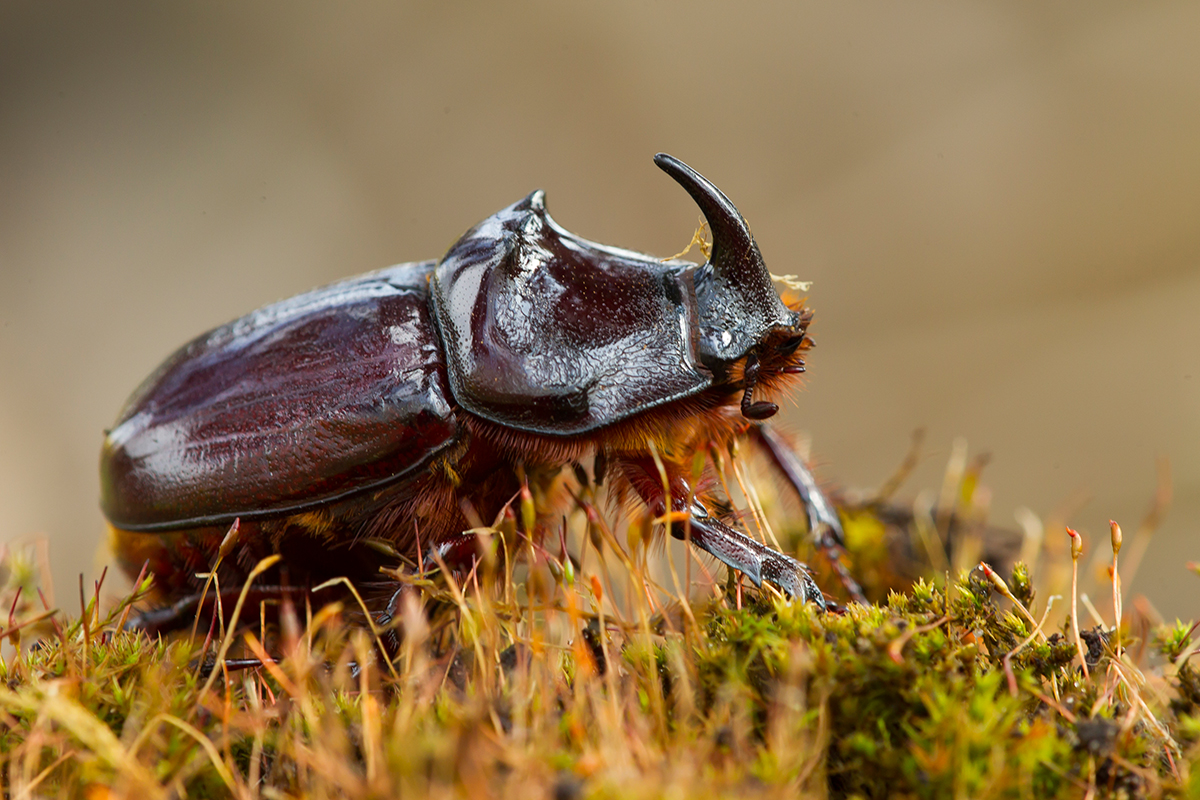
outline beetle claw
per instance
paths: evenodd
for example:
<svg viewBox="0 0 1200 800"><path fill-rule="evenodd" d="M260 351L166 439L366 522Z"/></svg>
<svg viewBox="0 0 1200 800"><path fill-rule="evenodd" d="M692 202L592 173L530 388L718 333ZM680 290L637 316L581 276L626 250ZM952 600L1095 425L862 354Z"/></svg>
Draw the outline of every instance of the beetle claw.
<svg viewBox="0 0 1200 800"><path fill-rule="evenodd" d="M805 602L812 602L822 609L827 608L823 594L813 578L807 565L785 554L773 551L770 558L765 559L762 568L762 578L777 586L792 598Z"/></svg>

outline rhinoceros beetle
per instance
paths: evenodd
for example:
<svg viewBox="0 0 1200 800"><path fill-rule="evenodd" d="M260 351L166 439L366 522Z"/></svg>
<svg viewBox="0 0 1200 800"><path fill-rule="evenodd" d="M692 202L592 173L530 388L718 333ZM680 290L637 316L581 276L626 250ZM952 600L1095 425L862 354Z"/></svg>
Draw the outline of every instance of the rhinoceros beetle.
<svg viewBox="0 0 1200 800"><path fill-rule="evenodd" d="M278 552L291 585L311 585L336 576L375 582L385 557L365 542L385 540L402 556L418 557L419 541L450 553L470 526L466 509L487 520L504 508L528 479L546 478L591 455L618 494L636 496L660 519L671 503L670 529L760 585L766 579L793 597L826 606L806 566L718 520L711 498L687 485L695 452L749 432L756 436L800 493L820 542L835 555L841 536L838 519L801 461L763 423L778 407L760 395L781 391L803 369L811 311L782 303L745 220L721 191L681 161L661 153L654 162L693 196L712 230L711 256L704 265L656 258L591 242L569 233L551 219L540 190L472 227L441 259L400 264L272 304L202 335L175 352L134 391L104 443L101 459L102 508L113 529L118 559L131 574L148 561L163 600L178 612L196 590L195 572L210 569L229 523L240 519L241 538L223 565L225 586L237 586L260 557Z"/></svg>

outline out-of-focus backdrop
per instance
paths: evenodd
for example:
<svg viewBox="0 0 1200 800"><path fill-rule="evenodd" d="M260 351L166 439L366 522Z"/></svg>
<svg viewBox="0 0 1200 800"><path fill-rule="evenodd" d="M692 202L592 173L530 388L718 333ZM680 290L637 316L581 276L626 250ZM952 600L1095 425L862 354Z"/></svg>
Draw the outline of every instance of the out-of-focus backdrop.
<svg viewBox="0 0 1200 800"><path fill-rule="evenodd" d="M559 222L587 238L664 255L680 251L696 225L695 205L649 159L663 149L712 177L747 215L772 270L811 278L816 340L807 387L787 413L792 428L809 431L820 475L850 487L878 485L902 459L914 427L927 427L926 457L910 488L936 485L955 436L991 455L992 519L1009 527L1021 505L1043 516L1085 491L1091 498L1071 520L1105 548L1109 517L1135 528L1154 494L1156 456L1170 458L1176 500L1133 586L1167 615L1200 616L1200 581L1182 565L1200 555L1200 7L1196 3L645 3L162 3L7 0L0 16L0 540L46 535L60 596L73 593L77 573L96 576L102 534L96 462L102 435L131 389L174 348L204 330L276 299L394 262L438 256L467 227L540 186Z"/></svg>

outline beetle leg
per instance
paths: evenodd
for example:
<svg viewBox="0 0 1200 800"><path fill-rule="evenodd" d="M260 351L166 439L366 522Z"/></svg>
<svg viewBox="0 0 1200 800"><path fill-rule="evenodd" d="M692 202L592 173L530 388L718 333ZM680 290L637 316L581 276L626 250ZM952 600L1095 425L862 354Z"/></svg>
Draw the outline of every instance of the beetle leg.
<svg viewBox="0 0 1200 800"><path fill-rule="evenodd" d="M691 491L685 480L665 463L670 487L672 512L687 514L687 520L672 520L669 529L675 539L688 540L729 567L743 572L756 586L761 587L764 580L774 584L791 597L813 603L822 609L827 608L824 596L812 577L806 565L757 541L744 533L725 524L712 515L700 501L690 497ZM666 507L663 488L656 464L646 457L622 456L620 462L628 481L653 513L663 517Z"/></svg>
<svg viewBox="0 0 1200 800"><path fill-rule="evenodd" d="M197 613L210 614L216 611L216 592L210 590L201 602L202 598L199 592L189 594L167 606L145 610L133 616L126 622L125 629L132 631L145 631L153 636L174 631L189 625ZM248 602L257 603L267 600L276 600L288 592L300 591L293 587L265 585L252 587L247 596ZM226 590L221 593L221 604L228 611L232 610L242 590L238 588Z"/></svg>
<svg viewBox="0 0 1200 800"><path fill-rule="evenodd" d="M167 606L149 609L135 614L129 618L125 624L125 631L145 631L152 636L181 628L194 616L200 600L200 593L192 593Z"/></svg>
<svg viewBox="0 0 1200 800"><path fill-rule="evenodd" d="M763 544L741 532L726 525L710 515L705 507L697 501L692 503L689 517L691 543L713 556L729 567L740 570L759 588L765 580L777 586L790 596L801 601L811 601L823 610L827 607L823 594L813 579L807 566L795 559ZM671 525L671 536L684 540L689 534L686 523L676 522Z"/></svg>
<svg viewBox="0 0 1200 800"><path fill-rule="evenodd" d="M818 548L824 553L852 601L863 604L867 603L861 587L851 575L842 560L845 544L845 539L839 516L804 462L768 424L758 422L752 429L778 469L782 472L799 495L807 516L809 529Z"/></svg>
<svg viewBox="0 0 1200 800"><path fill-rule="evenodd" d="M230 672L257 669L261 668L267 663L257 658L226 658L223 663L224 669ZM210 656L199 665L199 678L206 679L216 668L217 664L216 659ZM279 663L278 659L270 658L268 663Z"/></svg>

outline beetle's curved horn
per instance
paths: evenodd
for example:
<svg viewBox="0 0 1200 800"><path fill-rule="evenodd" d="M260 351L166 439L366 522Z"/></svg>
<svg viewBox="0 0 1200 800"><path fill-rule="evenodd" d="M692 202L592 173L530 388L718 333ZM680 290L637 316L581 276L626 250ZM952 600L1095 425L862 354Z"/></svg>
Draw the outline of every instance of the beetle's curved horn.
<svg viewBox="0 0 1200 800"><path fill-rule="evenodd" d="M707 179L683 162L665 153L659 153L654 158L656 165L678 182L691 196L700 208L712 232L712 249L710 263L717 278L753 296L769 293L774 296L771 279L748 225L728 197Z"/></svg>
<svg viewBox="0 0 1200 800"><path fill-rule="evenodd" d="M722 373L732 363L746 356L773 328L800 329L797 314L785 306L776 293L769 273L747 224L731 201L708 180L674 157L661 153L655 156L655 163L688 191L703 213L712 231L713 245L708 263L693 271L699 319L698 355L704 364Z"/></svg>

